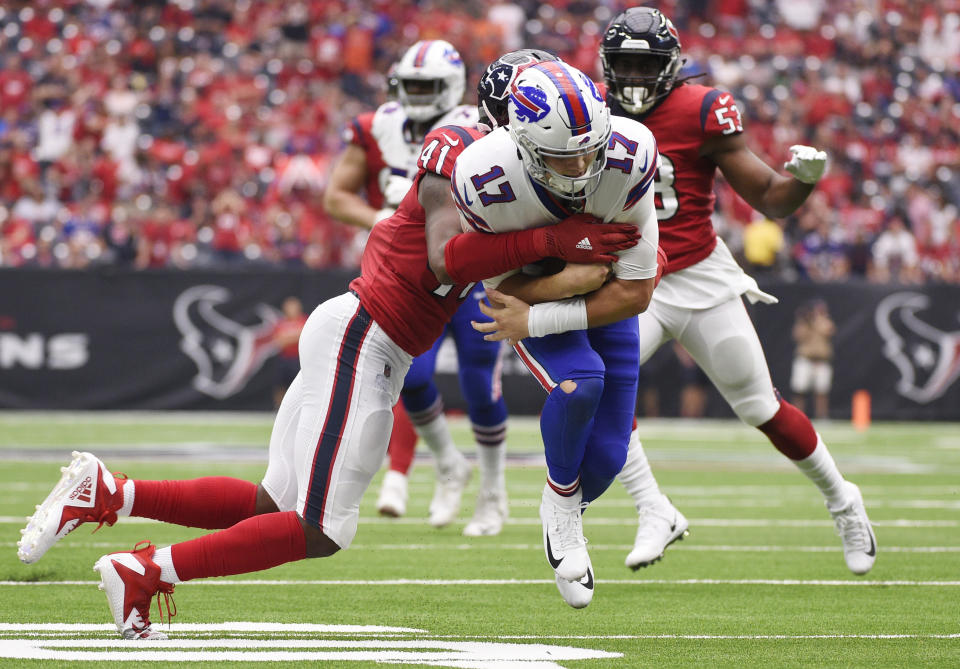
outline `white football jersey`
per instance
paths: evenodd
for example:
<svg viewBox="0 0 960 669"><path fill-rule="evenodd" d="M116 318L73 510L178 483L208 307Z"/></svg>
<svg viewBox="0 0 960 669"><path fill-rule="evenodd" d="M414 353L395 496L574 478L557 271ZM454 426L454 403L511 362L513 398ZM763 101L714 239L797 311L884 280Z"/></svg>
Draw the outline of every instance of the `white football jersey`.
<svg viewBox="0 0 960 669"><path fill-rule="evenodd" d="M417 160L422 149L422 138L415 140L408 129L408 119L401 105L396 101L383 104L376 111L372 122L371 133L379 148L384 161L392 173L412 179L417 175ZM440 116L428 130L447 125L454 125L476 128L478 120L478 113L475 106L460 105Z"/></svg>
<svg viewBox="0 0 960 669"><path fill-rule="evenodd" d="M491 233L504 232L553 224L576 213L588 213L606 222L632 222L641 230L641 239L636 246L618 253L619 261L614 264L614 274L621 279L645 279L655 277L657 269L658 225L655 211L653 182L659 165L659 157L652 133L642 123L622 117L611 117L612 133L607 150L607 163L596 191L587 198L581 211L570 209L570 203L530 179L521 160L517 147L506 128L499 128L473 143L457 157L451 185L464 230ZM510 273L485 281L486 286L497 286Z"/></svg>

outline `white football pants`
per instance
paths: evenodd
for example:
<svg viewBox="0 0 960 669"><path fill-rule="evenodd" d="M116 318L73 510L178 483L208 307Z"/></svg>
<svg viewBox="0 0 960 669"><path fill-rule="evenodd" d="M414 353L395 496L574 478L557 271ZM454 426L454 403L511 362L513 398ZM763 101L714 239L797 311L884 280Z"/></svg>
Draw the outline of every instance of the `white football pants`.
<svg viewBox="0 0 960 669"><path fill-rule="evenodd" d="M294 509L309 523L316 525L341 548L348 548L356 532L361 498L384 460L393 424L392 406L397 402L412 357L395 344L366 312L352 293L345 293L318 306L308 319L300 338L301 371L287 391L277 415L270 440L268 469L261 483L281 511Z"/></svg>
<svg viewBox="0 0 960 669"><path fill-rule="evenodd" d="M675 339L684 347L713 383L740 419L755 428L771 419L779 409L779 404L760 342L741 298L737 297L714 307L694 310L667 305L653 300L647 310L639 315L640 359L642 365L668 339Z"/></svg>

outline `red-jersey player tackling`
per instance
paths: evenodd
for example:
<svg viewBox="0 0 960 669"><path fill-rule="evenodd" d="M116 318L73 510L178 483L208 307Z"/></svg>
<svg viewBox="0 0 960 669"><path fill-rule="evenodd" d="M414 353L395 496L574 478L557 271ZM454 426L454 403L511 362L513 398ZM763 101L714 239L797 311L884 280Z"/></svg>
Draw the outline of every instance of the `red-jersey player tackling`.
<svg viewBox="0 0 960 669"><path fill-rule="evenodd" d="M260 485L226 476L179 481L129 480L113 476L103 463L90 453L77 453L54 488L29 521L18 544L18 556L25 564L37 561L54 544L84 522L114 523L118 517L130 515L219 531L162 549L141 541L133 551L107 554L95 563L118 631L127 639L163 639L165 634L151 626L148 609L155 593L171 594L176 583L193 579L258 571L303 558L328 556L350 545L356 532L360 500L383 459L392 426L392 411L412 358L430 347L475 282L546 257L561 257L577 263L613 262L615 252L636 245L635 226L596 225L577 216L543 228L494 235L460 234L460 219L450 194L450 174L457 154L478 136L477 131L445 126L428 135L420 164L421 169L395 215L375 226L362 261L362 275L351 284L351 291L322 303L309 317L300 341L301 371L284 398L271 435L268 469ZM441 284L451 271L459 278L457 285ZM581 248L586 237L592 250Z"/></svg>
<svg viewBox="0 0 960 669"><path fill-rule="evenodd" d="M384 103L376 111L359 115L346 130L348 144L332 170L324 201L327 210L339 220L367 229L393 212L410 187L417 172L417 160L428 132L442 126L476 127L478 113L476 107L459 104L465 89L466 74L462 59L454 47L444 40L424 40L409 47L392 70L398 100ZM429 508L429 523L440 528L455 521L471 467L454 443L443 410L443 400L433 379L438 352L447 334L456 345L458 375L477 445L482 479L475 516L463 530L467 536L499 534L507 509L504 469L507 408L500 390L500 343L484 341L469 324L481 315L477 303L486 297L479 286L429 349L413 361L401 393L402 404L418 432L433 453L437 474L435 492ZM415 438L411 439L400 404L395 410L395 428L389 449L390 463L377 502L377 510L384 515L401 516L406 512L407 476L413 458ZM365 189L367 202L359 195Z"/></svg>
<svg viewBox="0 0 960 669"><path fill-rule="evenodd" d="M673 337L688 351L743 421L761 430L821 491L840 534L847 566L856 574L867 573L875 561L876 543L857 485L844 480L830 454L805 414L781 398L772 383L761 345L740 297L770 303L777 300L759 290L755 281L742 271L723 242L717 238L710 220L714 204L713 184L716 168L747 202L769 217L788 216L806 199L824 170L826 155L808 146L791 146L792 159L784 166L794 177L778 175L746 147L740 114L730 94L710 87L675 83L681 64L679 36L671 21L658 10L636 6L613 18L600 45L609 104L614 114L642 121L656 136L662 160L656 185L660 241L670 262L648 310L640 316L640 360L645 362L661 344ZM634 429L626 463L619 477L635 501L641 518L634 548L625 563L635 569L659 560L668 545L685 534L689 523L659 490Z"/></svg>

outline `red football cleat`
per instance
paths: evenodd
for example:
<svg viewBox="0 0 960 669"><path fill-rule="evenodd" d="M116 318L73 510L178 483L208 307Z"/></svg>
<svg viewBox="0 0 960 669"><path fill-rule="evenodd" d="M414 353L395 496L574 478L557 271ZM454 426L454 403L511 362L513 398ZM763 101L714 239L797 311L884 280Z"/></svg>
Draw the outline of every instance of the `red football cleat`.
<svg viewBox="0 0 960 669"><path fill-rule="evenodd" d="M139 640L161 640L167 638L166 634L153 628L149 619L149 613L152 597L157 594L161 621L163 617L163 609L160 603L161 594L166 604L168 620L176 615L176 605L171 608L174 585L160 580L161 569L152 559L157 548L148 541L140 541L131 552L119 552L102 556L95 564L93 569L100 573L101 581L99 588L105 592L111 612L118 630L124 639Z"/></svg>
<svg viewBox="0 0 960 669"><path fill-rule="evenodd" d="M99 522L98 530L103 524L112 525L117 521L117 511L122 507L123 499L122 487L125 476L112 474L100 460L90 453L73 451L71 464L61 469L62 477L53 490L28 520L27 526L21 530L22 537L18 542L18 557L24 563L29 564L37 561L58 541L84 522Z"/></svg>

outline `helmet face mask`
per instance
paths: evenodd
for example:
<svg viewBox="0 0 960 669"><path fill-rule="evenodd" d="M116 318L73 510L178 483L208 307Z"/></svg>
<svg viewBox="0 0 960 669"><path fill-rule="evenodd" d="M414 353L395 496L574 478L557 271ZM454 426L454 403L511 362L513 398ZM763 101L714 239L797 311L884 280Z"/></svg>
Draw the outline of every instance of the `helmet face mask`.
<svg viewBox="0 0 960 669"><path fill-rule="evenodd" d="M679 35L671 21L658 10L644 7L633 7L616 16L609 25L601 45L600 52L605 81L611 94L627 112L635 114L645 113L669 94L683 63Z"/></svg>
<svg viewBox="0 0 960 669"><path fill-rule="evenodd" d="M507 125L509 122L507 106L511 85L521 71L531 65L541 62L556 61L560 59L548 52L534 49L523 49L504 54L489 65L479 81L477 89L479 122L491 129Z"/></svg>
<svg viewBox="0 0 960 669"><path fill-rule="evenodd" d="M465 91L466 74L463 62L459 54L451 44L442 40L429 40L416 43L407 50L393 69L396 84L397 98L409 118L414 121L426 121L437 117L459 105Z"/></svg>
<svg viewBox="0 0 960 669"><path fill-rule="evenodd" d="M568 199L583 200L597 190L606 161L606 148L611 132L609 111L592 81L579 70L558 62L535 65L523 70L511 86L508 109L510 134L519 148L524 166L531 179L558 195Z"/></svg>

